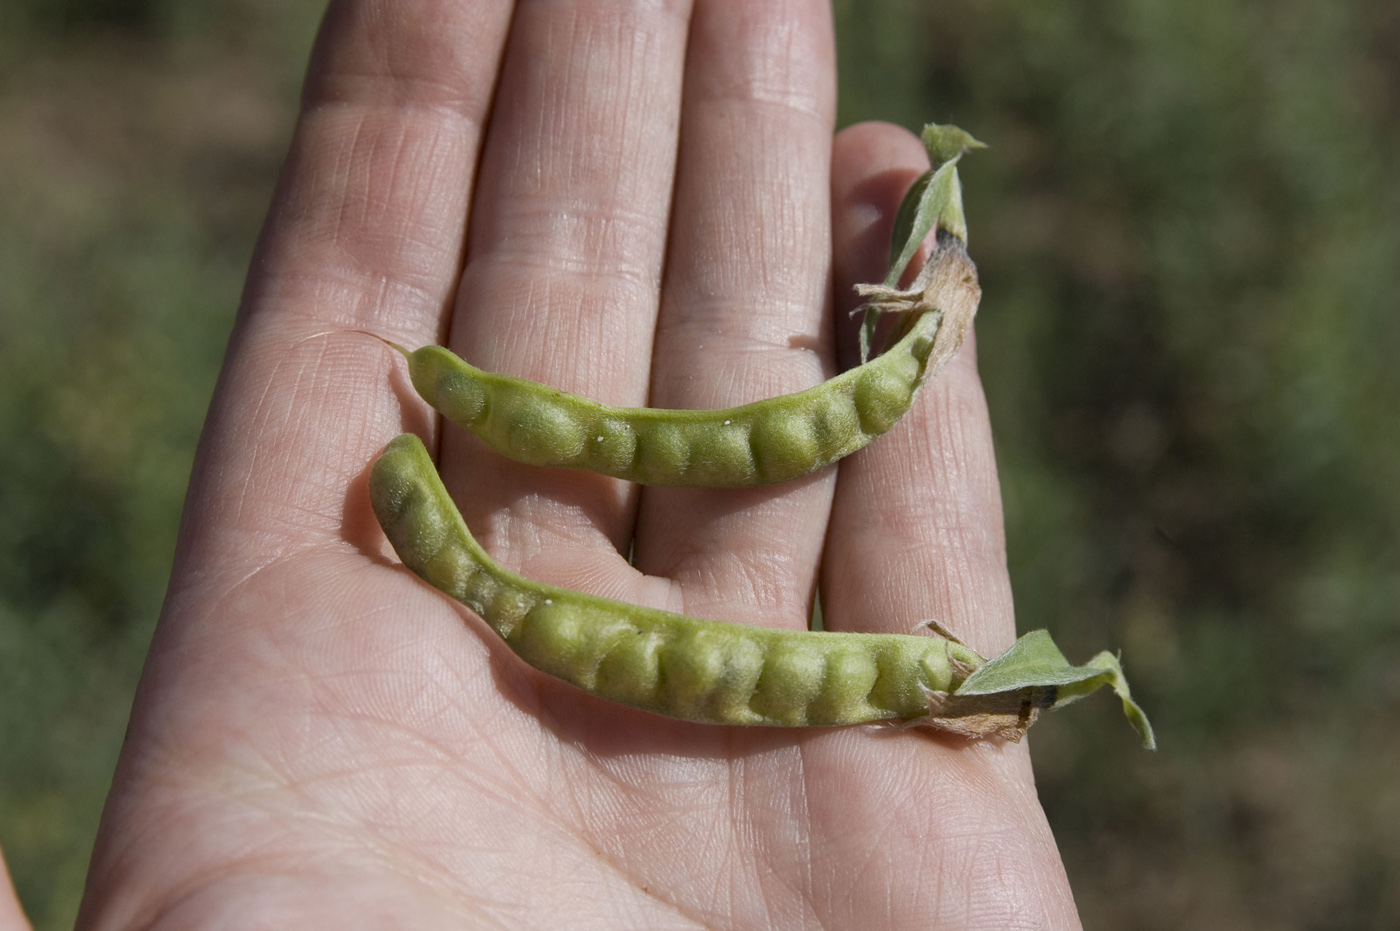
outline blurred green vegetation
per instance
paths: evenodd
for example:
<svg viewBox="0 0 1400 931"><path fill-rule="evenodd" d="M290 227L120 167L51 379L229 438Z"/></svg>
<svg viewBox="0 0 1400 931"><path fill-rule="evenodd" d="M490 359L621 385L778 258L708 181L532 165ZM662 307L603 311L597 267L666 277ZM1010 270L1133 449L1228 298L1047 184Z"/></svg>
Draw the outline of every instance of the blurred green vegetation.
<svg viewBox="0 0 1400 931"><path fill-rule="evenodd" d="M940 4L842 2L842 117L956 121L993 145L963 163L973 250L983 278L978 347L996 433L1020 626L1049 626L1071 655L1084 656L1099 643L1121 644L1133 684L1157 724L1162 752L1145 756L1113 725L1111 702L1077 710L1073 727L1050 720L1033 737L1040 786L1089 928L1400 928L1400 731L1400 417L1400 73L1400 8L1388 0L1334 2L946 0Z"/></svg>
<svg viewBox="0 0 1400 931"><path fill-rule="evenodd" d="M0 835L21 897L40 930L72 927L93 838L144 653L162 599L190 463L257 232L291 127L298 85L320 5L254 0L198 5L148 0L28 0L0 10L0 515Z"/></svg>
<svg viewBox="0 0 1400 931"><path fill-rule="evenodd" d="M1400 588L1400 212L1400 11L1391 0L1067 0L1053 5L1026 0L837 0L843 119L956 122L993 145L964 162L972 246L984 283L978 347L995 425L1021 627L1049 626L1073 658L1119 643L1136 690L1153 715L1163 750L1142 754L1107 700L1043 722L1032 739L1040 783L1088 928L1389 929L1400 923ZM0 689L0 834L23 899L39 929L69 927L143 651L162 597L189 462L256 233L286 140L319 3L270 0L11 0L0 13Z"/></svg>

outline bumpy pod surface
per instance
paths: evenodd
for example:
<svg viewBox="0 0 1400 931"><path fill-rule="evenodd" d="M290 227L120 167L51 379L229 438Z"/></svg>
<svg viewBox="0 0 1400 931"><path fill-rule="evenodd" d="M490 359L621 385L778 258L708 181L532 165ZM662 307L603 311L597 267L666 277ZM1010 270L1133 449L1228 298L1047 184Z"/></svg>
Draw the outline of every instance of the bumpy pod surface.
<svg viewBox="0 0 1400 931"><path fill-rule="evenodd" d="M535 465L581 469L643 484L700 487L741 487L788 481L814 472L865 446L892 427L908 411L922 384L958 350L981 297L975 269L960 239L944 236L910 291L884 293L884 308L908 311L908 328L888 351L813 388L726 409L692 410L613 407L528 380L476 369L443 347L428 346L412 351L400 349L408 359L411 381L420 395L452 422L474 433L493 449L511 459Z"/></svg>
<svg viewBox="0 0 1400 931"><path fill-rule="evenodd" d="M476 543L441 483L426 451L418 437L405 433L390 444L374 466L371 481L372 505L395 551L414 573L479 614L523 660L543 671L608 700L691 721L735 725L841 725L928 715L930 692L949 692L983 659L964 645L935 636L794 631L699 619L628 604L528 580L501 567Z"/></svg>
<svg viewBox="0 0 1400 931"><path fill-rule="evenodd" d="M1031 631L990 662L956 640L938 636L786 630L699 619L611 600L526 579L499 566L475 541L445 489L422 442L411 433L392 440L372 469L370 487L373 509L390 542L407 567L425 581L471 608L527 663L601 698L692 722L733 725L818 726L899 720L969 737L996 736L1019 740L1040 710L1066 704L1107 685L1120 694L1125 711L1147 746L1154 746L1150 724L1132 699L1116 657L1105 651L1083 666L1070 666L1044 631Z"/></svg>

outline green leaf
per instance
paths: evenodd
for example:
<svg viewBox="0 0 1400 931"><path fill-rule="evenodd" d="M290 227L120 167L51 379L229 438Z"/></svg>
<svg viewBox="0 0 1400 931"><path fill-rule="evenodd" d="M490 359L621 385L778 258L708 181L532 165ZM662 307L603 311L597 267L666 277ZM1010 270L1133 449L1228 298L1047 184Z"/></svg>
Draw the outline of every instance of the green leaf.
<svg viewBox="0 0 1400 931"><path fill-rule="evenodd" d="M892 232L891 252L892 260L883 284L891 289L896 287L922 243L935 228L945 230L966 242L967 230L957 164L964 153L972 149L985 148L984 144L956 126L927 124L920 135L929 153L931 168L914 183L906 194L897 212ZM877 311L867 307L860 331L861 362L869 360L874 332L879 315Z"/></svg>
<svg viewBox="0 0 1400 931"><path fill-rule="evenodd" d="M950 124L926 124L921 132L921 139L928 152L932 167L936 169L947 162L955 162L968 151L987 148L986 144L978 140L970 134L958 127Z"/></svg>
<svg viewBox="0 0 1400 931"><path fill-rule="evenodd" d="M1009 648L973 671L953 693L957 696L993 695L1035 688L1054 687L1056 696L1049 707L1057 708L1086 696L1104 686L1111 686L1121 699L1125 716L1137 731L1144 747L1155 750L1155 735L1145 714L1132 698L1118 658L1108 651L1102 652L1082 666L1071 665L1045 630L1036 630L1022 636Z"/></svg>
<svg viewBox="0 0 1400 931"><path fill-rule="evenodd" d="M894 257L884 282L887 287L895 287L920 246L937 224L966 240L966 225L962 215L961 190L954 160L922 176L908 192L897 214L892 243L892 253ZM938 222L947 214L953 219L953 225ZM955 210L950 204L953 199L957 201ZM915 197L914 206L910 209L911 202Z"/></svg>

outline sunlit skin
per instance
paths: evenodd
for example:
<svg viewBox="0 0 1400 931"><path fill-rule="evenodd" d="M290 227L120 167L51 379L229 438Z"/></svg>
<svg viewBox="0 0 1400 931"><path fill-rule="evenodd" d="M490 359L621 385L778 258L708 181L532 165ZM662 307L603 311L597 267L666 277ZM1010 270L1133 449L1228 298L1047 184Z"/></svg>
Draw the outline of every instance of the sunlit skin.
<svg viewBox="0 0 1400 931"><path fill-rule="evenodd" d="M643 488L590 474L509 463L460 429L441 430L392 355L366 338L306 338L335 329L365 329L407 346L442 344L475 364L626 407L721 408L811 387L856 361L852 285L882 279L894 210L927 161L917 136L887 125L858 125L833 136L835 83L830 13L823 2L510 3L360 0L333 4L309 72L303 112L258 251L196 463L168 599L149 655L93 859L79 927L401 927L1073 929L1079 926L1061 862L1037 800L1025 745L898 734L874 727L799 731L681 723L598 701L525 666L393 558L368 507L367 465L405 429L434 440L439 468L474 532L500 563L540 581L696 616L802 628L819 589L828 628L905 633L931 615L984 656L1012 643L1014 626L990 433L970 340L893 431L837 465L790 484L743 490Z"/></svg>

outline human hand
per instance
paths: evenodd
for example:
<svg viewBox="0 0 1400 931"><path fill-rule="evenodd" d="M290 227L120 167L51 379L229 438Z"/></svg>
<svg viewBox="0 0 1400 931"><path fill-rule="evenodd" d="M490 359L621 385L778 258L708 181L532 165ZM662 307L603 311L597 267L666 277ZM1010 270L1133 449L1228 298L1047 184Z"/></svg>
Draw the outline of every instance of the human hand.
<svg viewBox="0 0 1400 931"><path fill-rule="evenodd" d="M499 560L531 578L703 617L803 628L819 581L828 628L905 632L932 616L987 656L1012 642L1013 624L990 431L970 345L926 389L899 427L837 467L787 485L745 490L638 488L596 476L509 463L434 417L412 394L397 356L349 329L370 330L409 347L443 341L471 362L621 405L717 408L815 385L853 357L852 285L882 278L893 210L927 160L915 136L889 126L859 125L832 138L835 65L825 3L508 3L359 0L333 3L311 66L302 118L258 253L198 457L167 604L150 654L95 854L79 927L326 927L1077 928L1073 905L1022 746L949 740L879 728L788 730L695 726L603 703L523 666L476 620L394 562L367 505L367 466L387 440L406 428L440 444L439 466L473 531Z"/></svg>

